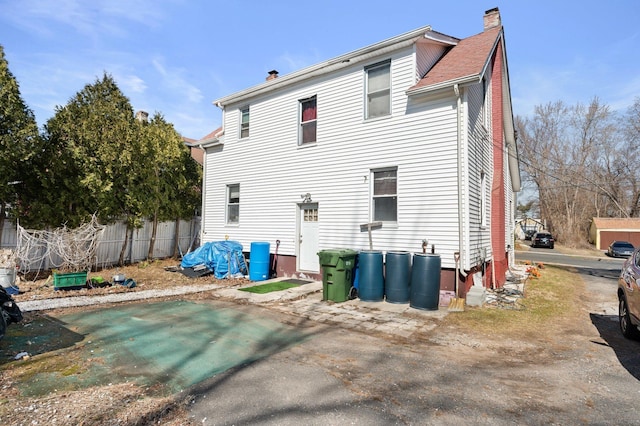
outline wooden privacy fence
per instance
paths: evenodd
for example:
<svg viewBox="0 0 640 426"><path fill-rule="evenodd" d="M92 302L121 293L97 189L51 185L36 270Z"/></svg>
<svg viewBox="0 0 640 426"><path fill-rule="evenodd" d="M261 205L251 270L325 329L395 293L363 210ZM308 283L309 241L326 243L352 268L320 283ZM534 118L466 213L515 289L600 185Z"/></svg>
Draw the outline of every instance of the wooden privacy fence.
<svg viewBox="0 0 640 426"><path fill-rule="evenodd" d="M199 245L200 217L195 217L189 221L180 220L177 225L175 221L159 222L157 230L153 253L154 260L173 257L177 243L177 252L180 257ZM98 242L95 264L98 268L111 266L118 263L122 246L126 237L126 224L122 222L117 222L106 226ZM124 261L129 264L147 260L153 222L145 221L142 227L134 230L128 241L125 253ZM0 248L7 249L14 249L18 246L17 235L17 230L15 225L7 221L5 224L0 243ZM39 264L20 265L21 271L44 270L54 269L62 263L54 254L45 257ZM33 253L32 258L40 258L42 253ZM34 247L33 250L45 250L41 247ZM178 226L178 234L176 242L176 226Z"/></svg>

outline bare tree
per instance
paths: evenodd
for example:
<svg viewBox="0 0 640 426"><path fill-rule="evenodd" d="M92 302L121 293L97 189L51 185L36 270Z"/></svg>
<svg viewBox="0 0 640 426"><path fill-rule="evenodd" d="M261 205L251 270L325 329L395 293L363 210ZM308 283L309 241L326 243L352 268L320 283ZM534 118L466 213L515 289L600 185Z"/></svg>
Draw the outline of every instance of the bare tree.
<svg viewBox="0 0 640 426"><path fill-rule="evenodd" d="M533 118L516 118L516 125L518 129L521 156L525 171L537 188L538 192L541 217L560 242L571 245L584 244L591 219L595 216L628 216L630 212L630 198L628 169L620 160L626 150L627 156L634 145L622 143L614 122L614 114L595 97L587 105L579 104L569 107L560 101L536 107Z"/></svg>

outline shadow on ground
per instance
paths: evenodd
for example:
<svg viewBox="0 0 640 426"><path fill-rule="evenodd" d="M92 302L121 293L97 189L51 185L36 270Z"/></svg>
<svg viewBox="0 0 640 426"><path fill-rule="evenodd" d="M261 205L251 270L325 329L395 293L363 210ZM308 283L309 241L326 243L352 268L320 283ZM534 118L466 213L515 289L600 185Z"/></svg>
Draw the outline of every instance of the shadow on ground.
<svg viewBox="0 0 640 426"><path fill-rule="evenodd" d="M623 337L620 331L618 323L618 317L614 315L601 315L591 313L590 317L593 324L599 332L600 336L613 351L623 367L638 380L640 380L640 356L637 355L640 351L640 341L630 340ZM593 343L602 344L601 342L593 341Z"/></svg>
<svg viewBox="0 0 640 426"><path fill-rule="evenodd" d="M27 353L31 356L43 354L74 346L77 343L83 340L83 336L71 330L62 322L50 316L41 314L33 313L35 314L24 314L24 320L17 324L11 324L7 329L7 333L2 341L0 341L0 366L15 361L16 356L22 353Z"/></svg>

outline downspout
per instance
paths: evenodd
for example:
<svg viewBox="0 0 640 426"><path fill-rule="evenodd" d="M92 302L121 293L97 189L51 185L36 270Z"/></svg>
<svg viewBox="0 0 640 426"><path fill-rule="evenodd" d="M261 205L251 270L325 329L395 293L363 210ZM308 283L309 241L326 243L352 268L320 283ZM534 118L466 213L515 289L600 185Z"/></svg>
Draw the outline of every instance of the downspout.
<svg viewBox="0 0 640 426"><path fill-rule="evenodd" d="M199 236L201 245L204 240L204 236L206 233L206 195L206 180L207 156L206 149L200 143L200 148L204 150L203 157L203 176L201 194L202 197L201 206L200 236ZM222 110L222 120L221 131L213 137L217 137L221 134L224 134L224 125L225 119L224 114L225 110L223 105L219 102L215 103L215 105Z"/></svg>
<svg viewBox="0 0 640 426"><path fill-rule="evenodd" d="M460 90L458 83L453 86L457 101L456 112L457 134L457 174L458 196L458 224L459 246L459 263L461 266L458 272L464 277L468 276L464 270L465 258L463 233L464 227L462 209L463 205L462 186L463 188L462 175L462 136L461 132L462 128L461 123L461 111L462 103Z"/></svg>
<svg viewBox="0 0 640 426"><path fill-rule="evenodd" d="M203 244L205 231L205 220L206 214L205 210L206 206L205 199L206 201L206 176L207 156L206 149L200 147L204 150L203 157L203 165L202 163L203 171L202 175L201 196L201 214L199 234L201 234L198 237L201 245Z"/></svg>

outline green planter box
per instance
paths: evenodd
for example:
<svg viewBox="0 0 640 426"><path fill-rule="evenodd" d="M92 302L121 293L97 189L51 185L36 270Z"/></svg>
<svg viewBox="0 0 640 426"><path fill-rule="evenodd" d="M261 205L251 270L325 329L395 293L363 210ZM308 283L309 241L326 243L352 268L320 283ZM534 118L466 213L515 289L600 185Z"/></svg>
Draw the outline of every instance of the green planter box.
<svg viewBox="0 0 640 426"><path fill-rule="evenodd" d="M87 279L88 272L80 272L76 273L53 273L54 290L63 289L77 289L85 287Z"/></svg>

